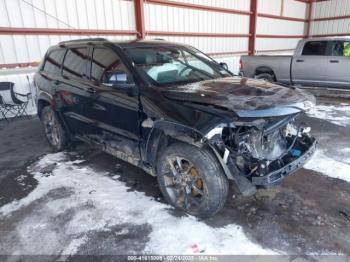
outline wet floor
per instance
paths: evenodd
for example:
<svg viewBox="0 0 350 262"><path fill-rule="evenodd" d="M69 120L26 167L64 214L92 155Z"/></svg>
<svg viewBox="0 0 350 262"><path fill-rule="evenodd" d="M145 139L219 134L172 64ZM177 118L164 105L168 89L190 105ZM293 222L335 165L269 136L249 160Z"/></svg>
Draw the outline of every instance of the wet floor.
<svg viewBox="0 0 350 262"><path fill-rule="evenodd" d="M86 210L97 210L93 201L70 209L51 209L49 205L62 199L74 199L80 197L76 187L54 187L32 201L26 201L40 184L28 167L35 164L40 157L50 153L38 119L15 121L9 124L0 121L0 209L3 213L0 217L0 254L19 254L23 251L35 253L44 250L34 246L29 247L24 244L23 235L32 241L40 235L30 231L25 234L21 231L29 230L24 224L39 221L37 226L48 226L53 233L46 238L53 243L43 247L46 253L98 254L143 253L147 248L147 242L152 241L152 235L155 225L145 220L136 222L129 218L125 221L118 219L119 223L111 223L98 229L84 228L73 236L68 229L63 235L58 233L70 224L74 217L81 216L81 222L85 221ZM281 186L268 190L259 190L255 196L246 198L237 194L232 185L226 206L219 214L212 218L196 223L203 223L211 230L226 228L233 225L240 227L249 240L264 249L287 254L326 254L341 253L350 254L350 183L324 175L310 169L302 169L293 175L286 178ZM128 194L141 193L152 202L166 206L158 188L156 179L146 174L141 170L85 145L78 145L66 153L67 161L82 160L70 168L80 170L91 169L112 181L118 181L127 188ZM311 116L305 119L312 127L313 133L319 140L319 147L327 156L340 162L347 162L350 156L347 150L350 146L350 124L343 117L349 117L350 113L346 110L340 110L337 116L342 123L333 123L328 119L319 119ZM59 167L53 163L40 168L40 176L50 176ZM170 218L188 217L169 207L167 212ZM326 106L339 105L339 101L321 101ZM20 206L6 213L6 206L14 207L17 202ZM77 243L73 241L78 235L81 242ZM121 201L129 201L127 196L124 200L116 200L116 205ZM109 221L106 215L100 221ZM208 244L203 250L210 249ZM94 188L89 194L94 195ZM135 212L135 220L139 216ZM86 215L90 216L93 212Z"/></svg>

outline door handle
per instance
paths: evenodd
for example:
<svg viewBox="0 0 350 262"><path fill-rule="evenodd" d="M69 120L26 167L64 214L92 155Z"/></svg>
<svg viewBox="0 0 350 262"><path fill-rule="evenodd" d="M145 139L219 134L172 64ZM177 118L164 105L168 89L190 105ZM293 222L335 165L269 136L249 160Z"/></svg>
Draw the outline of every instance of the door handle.
<svg viewBox="0 0 350 262"><path fill-rule="evenodd" d="M58 85L61 83L57 80L54 80L53 83L53 85L57 86Z"/></svg>
<svg viewBox="0 0 350 262"><path fill-rule="evenodd" d="M330 63L339 63L339 60L330 60Z"/></svg>
<svg viewBox="0 0 350 262"><path fill-rule="evenodd" d="M88 87L87 92L92 94L96 93L96 89L92 88L89 88Z"/></svg>
<svg viewBox="0 0 350 262"><path fill-rule="evenodd" d="M295 61L297 62L304 62L304 60L299 59L297 60Z"/></svg>

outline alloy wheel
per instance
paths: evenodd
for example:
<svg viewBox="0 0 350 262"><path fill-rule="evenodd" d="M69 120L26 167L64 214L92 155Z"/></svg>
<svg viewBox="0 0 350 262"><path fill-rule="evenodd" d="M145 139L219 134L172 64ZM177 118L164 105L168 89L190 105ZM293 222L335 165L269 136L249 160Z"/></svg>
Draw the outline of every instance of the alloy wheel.
<svg viewBox="0 0 350 262"><path fill-rule="evenodd" d="M165 186L169 196L176 205L188 211L195 210L199 208L202 204L206 194L206 187L204 181L200 176L197 169L189 160L179 157L172 158L167 158L167 171L165 174Z"/></svg>

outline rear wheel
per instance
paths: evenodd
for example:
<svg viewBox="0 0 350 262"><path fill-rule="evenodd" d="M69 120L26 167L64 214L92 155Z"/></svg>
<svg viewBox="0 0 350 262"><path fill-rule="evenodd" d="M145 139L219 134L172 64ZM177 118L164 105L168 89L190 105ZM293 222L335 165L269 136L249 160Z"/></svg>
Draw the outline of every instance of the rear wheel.
<svg viewBox="0 0 350 262"><path fill-rule="evenodd" d="M265 81L274 82L275 80L275 75L274 77L273 73L262 73L255 76L256 80L257 79L267 80Z"/></svg>
<svg viewBox="0 0 350 262"><path fill-rule="evenodd" d="M201 149L181 143L177 143L170 146L163 152L158 162L158 181L162 192L167 202L177 208L181 209L190 214L200 217L207 217L212 216L222 209L226 201L228 190L228 182L218 162L207 150Z"/></svg>
<svg viewBox="0 0 350 262"><path fill-rule="evenodd" d="M60 151L66 148L68 144L68 138L61 124L60 123L56 114L49 106L47 106L42 109L41 114L41 119L47 139L51 147L56 151Z"/></svg>

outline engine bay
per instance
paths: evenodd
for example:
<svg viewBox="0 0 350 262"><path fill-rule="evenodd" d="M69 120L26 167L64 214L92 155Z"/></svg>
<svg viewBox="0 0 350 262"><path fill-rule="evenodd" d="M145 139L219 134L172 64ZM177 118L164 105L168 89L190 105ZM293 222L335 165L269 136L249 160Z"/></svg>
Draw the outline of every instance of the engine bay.
<svg viewBox="0 0 350 262"><path fill-rule="evenodd" d="M257 121L253 124L250 122L240 122L233 125L222 126L221 131L214 135L210 140L223 155L223 157L228 166L230 166L238 170L240 174L250 179L253 177L262 177L284 167L305 154L316 140L310 136L311 128L306 126L301 120L301 116L297 114L291 116L276 118L265 119L262 121Z"/></svg>

